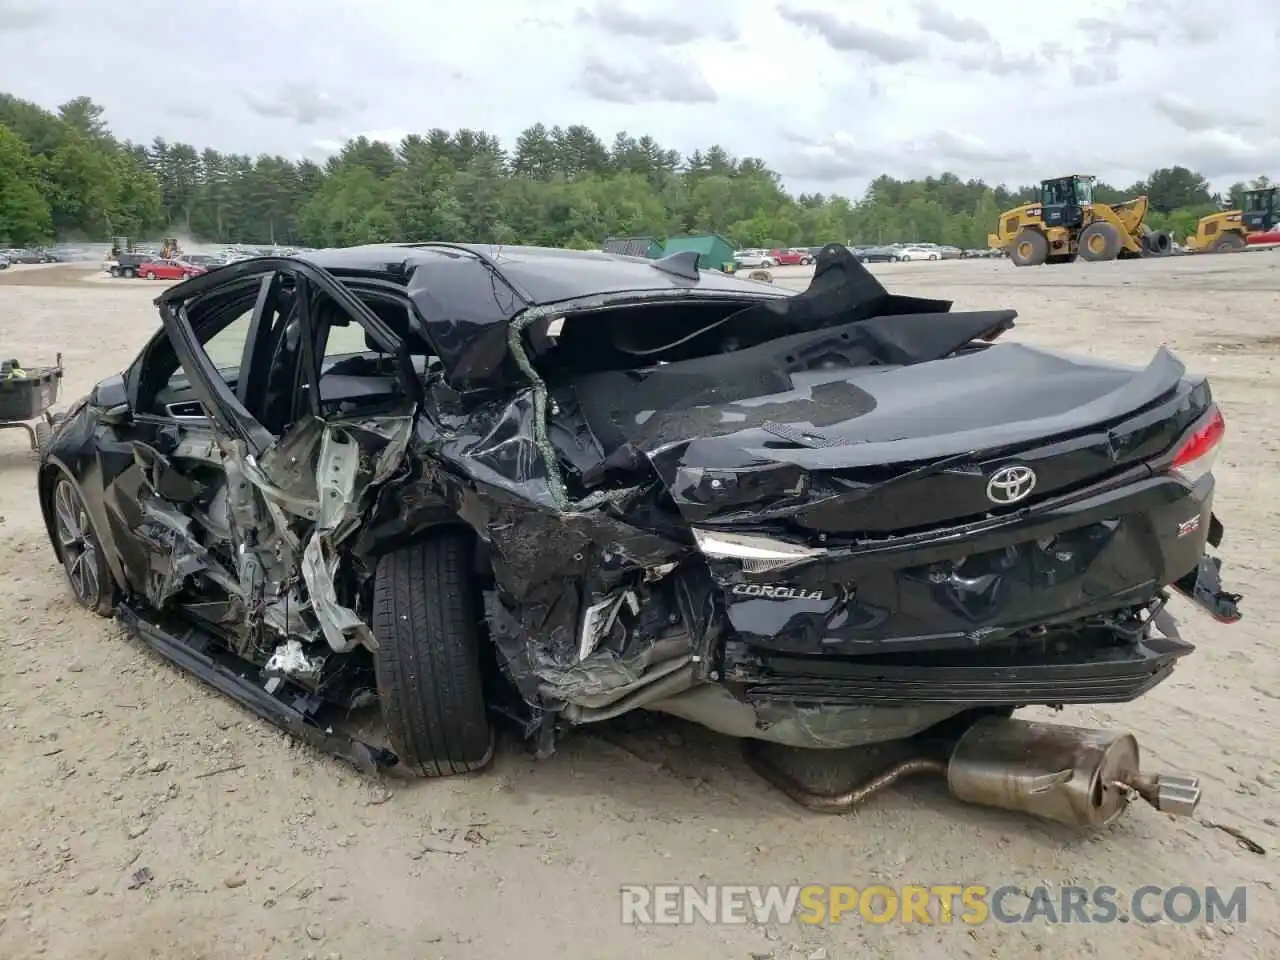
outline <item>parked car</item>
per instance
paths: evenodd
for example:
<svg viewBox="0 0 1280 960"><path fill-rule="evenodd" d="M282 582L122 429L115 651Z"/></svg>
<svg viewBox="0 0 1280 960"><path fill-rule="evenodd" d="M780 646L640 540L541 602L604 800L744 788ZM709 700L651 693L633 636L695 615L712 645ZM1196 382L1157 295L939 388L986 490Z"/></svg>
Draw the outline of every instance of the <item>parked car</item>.
<svg viewBox="0 0 1280 960"><path fill-rule="evenodd" d="M0 253L0 270L7 269L10 265L10 261L5 253Z"/></svg>
<svg viewBox="0 0 1280 960"><path fill-rule="evenodd" d="M855 254L859 260L870 263L885 262L896 262L902 259L900 255L900 249L892 246L866 247Z"/></svg>
<svg viewBox="0 0 1280 960"><path fill-rule="evenodd" d="M28 265L42 264L56 262L55 258L47 251L31 248L10 248L3 252L11 264Z"/></svg>
<svg viewBox="0 0 1280 960"><path fill-rule="evenodd" d="M814 262L814 257L807 249L799 248L787 248L769 250L768 255L778 265L788 266L799 265L808 265Z"/></svg>
<svg viewBox="0 0 1280 960"><path fill-rule="evenodd" d="M201 267L206 270L210 270L227 265L231 261L224 257L206 254L184 254L180 259L185 262Z"/></svg>
<svg viewBox="0 0 1280 960"><path fill-rule="evenodd" d="M922 260L935 261L940 260L942 256L938 249L926 247L922 245L912 245L903 247L898 250L898 259L902 261L918 261Z"/></svg>
<svg viewBox="0 0 1280 960"><path fill-rule="evenodd" d="M963 255L963 251L957 247L949 245L940 245L937 249L943 259L960 259Z"/></svg>
<svg viewBox="0 0 1280 960"><path fill-rule="evenodd" d="M150 280L158 279L169 280L183 280L208 272L206 268L183 259L153 259L141 264L136 271L139 278Z"/></svg>
<svg viewBox="0 0 1280 960"><path fill-rule="evenodd" d="M761 249L736 251L733 258L736 265L741 268L761 267L766 268L778 266L778 262L768 251Z"/></svg>

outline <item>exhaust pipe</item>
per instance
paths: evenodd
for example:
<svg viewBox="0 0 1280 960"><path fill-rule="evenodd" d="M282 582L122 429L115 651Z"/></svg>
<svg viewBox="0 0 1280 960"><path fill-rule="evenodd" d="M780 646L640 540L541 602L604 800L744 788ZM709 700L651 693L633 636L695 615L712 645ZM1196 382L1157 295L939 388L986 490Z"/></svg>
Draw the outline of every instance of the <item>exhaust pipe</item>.
<svg viewBox="0 0 1280 960"><path fill-rule="evenodd" d="M1173 774L1147 775L1140 771L1138 742L1131 734L988 716L976 722L953 744L948 761L922 756L903 761L847 792L835 795L813 792L767 762L747 742L746 759L751 768L802 806L829 813L847 813L904 777L927 773L944 775L953 796L964 802L1014 811L1077 827L1100 827L1112 823L1138 796L1165 814L1190 817L1202 799L1198 778Z"/></svg>

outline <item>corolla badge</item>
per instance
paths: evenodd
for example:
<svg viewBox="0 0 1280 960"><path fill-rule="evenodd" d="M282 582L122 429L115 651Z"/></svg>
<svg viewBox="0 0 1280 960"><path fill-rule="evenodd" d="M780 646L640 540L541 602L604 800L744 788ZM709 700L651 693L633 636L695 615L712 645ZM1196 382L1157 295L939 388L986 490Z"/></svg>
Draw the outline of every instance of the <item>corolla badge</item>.
<svg viewBox="0 0 1280 960"><path fill-rule="evenodd" d="M990 475L986 489L986 495L993 504L1006 505L1018 502L1027 497L1034 490L1037 480L1036 474L1031 468L1020 465L1001 467Z"/></svg>
<svg viewBox="0 0 1280 960"><path fill-rule="evenodd" d="M823 591L790 586L752 583L740 584L732 585L730 592L736 596L753 597L777 600L809 600L816 601L825 599Z"/></svg>

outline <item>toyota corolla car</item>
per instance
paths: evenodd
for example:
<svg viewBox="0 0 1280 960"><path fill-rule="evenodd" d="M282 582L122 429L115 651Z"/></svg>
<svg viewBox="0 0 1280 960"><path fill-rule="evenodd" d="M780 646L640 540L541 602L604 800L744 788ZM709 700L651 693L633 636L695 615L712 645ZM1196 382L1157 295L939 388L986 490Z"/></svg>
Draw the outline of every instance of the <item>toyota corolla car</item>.
<svg viewBox="0 0 1280 960"><path fill-rule="evenodd" d="M52 548L80 605L118 618L150 647L269 720L365 768L394 763L422 776L478 770L489 761L498 717L547 750L569 729L641 708L682 716L732 736L822 749L901 740L954 717L1027 705L1131 701L1160 683L1194 647L1179 638L1165 607L1170 589L1186 593L1224 623L1238 618L1237 597L1220 586L1212 466L1226 427L1209 385L1162 348L1144 368L1125 367L997 339L1015 323L1013 310L952 311L950 302L888 293L841 245L825 247L803 293L699 268L692 252L650 262L595 252L435 243L373 246L246 260L169 287L155 300L161 326L129 366L73 405L42 446L37 489ZM391 748L352 739L333 715L376 700Z"/></svg>

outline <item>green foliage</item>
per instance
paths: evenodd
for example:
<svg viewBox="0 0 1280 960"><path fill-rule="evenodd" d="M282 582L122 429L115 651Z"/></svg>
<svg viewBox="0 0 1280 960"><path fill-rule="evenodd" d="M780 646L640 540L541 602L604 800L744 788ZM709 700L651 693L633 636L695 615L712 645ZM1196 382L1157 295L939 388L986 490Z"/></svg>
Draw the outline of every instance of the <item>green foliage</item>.
<svg viewBox="0 0 1280 960"><path fill-rule="evenodd" d="M718 145L683 156L647 137L620 132L607 144L586 126L529 126L507 152L496 137L482 131L434 129L392 145L359 138L350 141L323 165L262 154L256 158L156 139L148 146L117 142L104 123L102 108L84 96L68 102L55 112L0 94L0 244L37 243L49 238L177 235L218 242L344 245L391 240L446 240L595 248L608 236L654 236L720 233L739 246L771 247L842 242L934 241L966 248L983 247L1001 212L1035 197L1034 185L1012 189L946 174L921 180L875 179L859 201L835 195L790 195L760 158L735 158ZM1212 196L1203 176L1174 165L1124 190L1099 182L1097 200L1110 203L1144 192L1152 199L1151 225L1180 237L1194 231L1196 218L1238 198L1247 185L1235 184L1227 197Z"/></svg>
<svg viewBox="0 0 1280 960"><path fill-rule="evenodd" d="M38 178L38 168L25 142L15 133L4 126L0 126L0 245L25 245L38 243L52 234L52 220L49 205L42 195Z"/></svg>
<svg viewBox="0 0 1280 960"><path fill-rule="evenodd" d="M0 94L0 133L19 147L5 147L5 159L0 161L0 190L4 212L0 216L0 241L35 244L56 236L101 238L127 231L141 232L156 224L161 214L160 183L146 170L142 157L111 137L102 118L102 108L83 96L68 102L55 114L8 95Z"/></svg>

